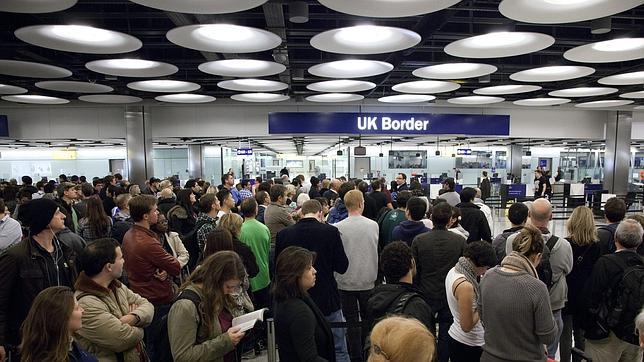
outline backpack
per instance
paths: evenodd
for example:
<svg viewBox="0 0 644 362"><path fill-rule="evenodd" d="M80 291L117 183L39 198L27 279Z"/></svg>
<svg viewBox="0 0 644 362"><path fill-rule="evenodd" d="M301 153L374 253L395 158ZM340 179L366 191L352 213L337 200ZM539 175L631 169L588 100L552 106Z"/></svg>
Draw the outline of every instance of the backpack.
<svg viewBox="0 0 644 362"><path fill-rule="evenodd" d="M417 296L421 295L413 291L404 292L399 298L398 296L398 300L390 305L386 313L382 316L372 321L366 336L363 351L364 360L367 361L369 354L371 345L370 340L370 335L371 331L376 324L380 321L390 316L395 315L401 315L405 309L410 300Z"/></svg>
<svg viewBox="0 0 644 362"><path fill-rule="evenodd" d="M168 313L162 317L159 321L160 328L154 342L155 348L155 362L173 362L174 360L172 354L169 337L168 328ZM191 301L199 312L199 307L201 299L197 293L191 290L187 289L181 292L175 299L172 304L179 300L186 299ZM201 316L198 311L199 319L197 328L197 332L201 325Z"/></svg>
<svg viewBox="0 0 644 362"><path fill-rule="evenodd" d="M185 235L181 237L183 243L190 256L188 264L187 264L190 270L194 270L199 261L201 261L204 252L200 249L198 239L198 230L203 226L210 222L208 221L202 220L197 222L194 228L190 232Z"/></svg>
<svg viewBox="0 0 644 362"><path fill-rule="evenodd" d="M606 226L600 226L597 228L598 232L598 235L602 244L605 242L607 243L605 244L607 248L605 252L609 253L613 253L616 251L616 247L614 239L614 235L616 230L616 227ZM603 241L601 235L606 235L606 234L607 233L608 237L605 241L604 239ZM601 230L607 232L606 233L603 232L599 232Z"/></svg>
<svg viewBox="0 0 644 362"><path fill-rule="evenodd" d="M608 314L606 320L606 325L612 330L623 340L635 345L639 345L639 337L636 330L635 324L635 320L641 309L644 302L644 266L641 262L640 264L627 266L621 278L611 293L611 297L608 301Z"/></svg>
<svg viewBox="0 0 644 362"><path fill-rule="evenodd" d="M557 281L553 280L553 274L549 260L550 259L542 259L541 263L536 267L537 273L540 280L547 286L548 290L552 288ZM548 240L546 244L550 253L549 256L551 255L553 247L555 246L559 238L553 234Z"/></svg>

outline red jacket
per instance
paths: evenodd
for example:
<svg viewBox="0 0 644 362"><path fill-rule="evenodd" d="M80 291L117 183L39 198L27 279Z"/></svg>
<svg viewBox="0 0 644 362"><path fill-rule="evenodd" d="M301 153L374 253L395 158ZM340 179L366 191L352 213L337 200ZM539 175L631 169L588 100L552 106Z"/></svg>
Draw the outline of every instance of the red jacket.
<svg viewBox="0 0 644 362"><path fill-rule="evenodd" d="M157 270L166 271L169 275L178 276L181 268L178 260L164 250L157 238L156 234L150 230L135 224L130 229L124 236L122 245L128 279L130 289L147 299L154 304L170 304L174 297L174 294L170 278L163 281L154 277Z"/></svg>

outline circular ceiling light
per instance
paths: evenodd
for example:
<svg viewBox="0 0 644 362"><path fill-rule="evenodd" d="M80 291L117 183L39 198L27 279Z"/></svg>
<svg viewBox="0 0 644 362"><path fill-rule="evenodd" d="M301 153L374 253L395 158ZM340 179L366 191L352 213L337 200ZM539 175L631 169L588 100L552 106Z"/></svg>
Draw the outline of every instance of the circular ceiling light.
<svg viewBox="0 0 644 362"><path fill-rule="evenodd" d="M0 84L0 94L11 95L26 93L28 90L24 88L21 87L4 84Z"/></svg>
<svg viewBox="0 0 644 362"><path fill-rule="evenodd" d="M431 95L411 94L403 94L399 95L387 96L379 98L378 99L379 102L388 103L414 103L427 102L436 99L436 97Z"/></svg>
<svg viewBox="0 0 644 362"><path fill-rule="evenodd" d="M386 73L390 71L395 67L391 64L386 62L369 60L355 59L349 59L324 63L312 66L308 70L309 73L316 76L330 78L357 78L374 76Z"/></svg>
<svg viewBox="0 0 644 362"><path fill-rule="evenodd" d="M64 78L72 75L72 72L66 69L60 67L44 64L32 62L9 60L0 60L0 74L22 77L39 78Z"/></svg>
<svg viewBox="0 0 644 362"><path fill-rule="evenodd" d="M171 64L155 61L127 58L123 58L121 59L108 59L92 61L85 64L85 67L90 70L98 73L117 76L130 77L157 77L170 75L175 73L179 70L177 67Z"/></svg>
<svg viewBox="0 0 644 362"><path fill-rule="evenodd" d="M403 93L423 94L432 93L437 93L450 92L460 88L460 85L456 83L443 81L423 80L421 81L416 81L408 82L397 84L392 87L392 90Z"/></svg>
<svg viewBox="0 0 644 362"><path fill-rule="evenodd" d="M490 104L502 102L506 99L500 97L484 96L466 96L462 97L451 98L446 101L453 104L464 105L475 105Z"/></svg>
<svg viewBox="0 0 644 362"><path fill-rule="evenodd" d="M329 103L338 102L345 102L358 101L364 99L364 96L358 94L342 93L326 93L324 94L314 95L306 97L306 101L317 102L331 102Z"/></svg>
<svg viewBox="0 0 644 362"><path fill-rule="evenodd" d="M191 25L175 28L169 31L166 36L169 41L175 44L186 48L204 51L223 53L247 53L264 51L275 48L281 44L282 39L274 33L261 29L243 26L228 24L200 24L198 25Z"/></svg>
<svg viewBox="0 0 644 362"><path fill-rule="evenodd" d="M544 67L535 68L517 72L510 75L510 79L517 81L530 82L546 82L568 80L587 76L594 73L595 69L589 67L579 66L548 66Z"/></svg>
<svg viewBox="0 0 644 362"><path fill-rule="evenodd" d="M193 0L129 0L135 3L149 7L166 11L196 14L221 14L237 12L251 9L262 5L269 0L219 0L215 1Z"/></svg>
<svg viewBox="0 0 644 362"><path fill-rule="evenodd" d="M616 14L630 9L642 4L642 0L593 0L589 1L585 0L503 0L499 6L499 11L506 17L514 20L528 23L551 24L570 23L596 19Z"/></svg>
<svg viewBox="0 0 644 362"><path fill-rule="evenodd" d="M455 41L447 45L443 50L448 54L454 56L468 58L491 58L515 56L535 52L549 47L556 42L554 38L545 34L529 32L495 32L467 38Z"/></svg>
<svg viewBox="0 0 644 362"><path fill-rule="evenodd" d="M196 90L200 88L200 85L191 82L172 80L148 80L142 81L128 83L127 87L135 90L151 92L179 93L184 92L188 92Z"/></svg>
<svg viewBox="0 0 644 362"><path fill-rule="evenodd" d="M111 92L115 89L109 86L94 83L75 81L42 81L35 84L36 87L43 89L62 92L85 93L102 93Z"/></svg>
<svg viewBox="0 0 644 362"><path fill-rule="evenodd" d="M70 102L69 100L61 98L48 96L36 95L9 95L0 97L2 99L6 101L21 103L36 104L47 104L51 105L60 104L65 104Z"/></svg>
<svg viewBox="0 0 644 362"><path fill-rule="evenodd" d="M518 100L513 102L513 104L523 106L550 106L563 104L571 102L571 99L559 98L552 98L545 97L541 98L534 98Z"/></svg>
<svg viewBox="0 0 644 362"><path fill-rule="evenodd" d="M89 26L79 25L36 25L21 28L15 31L16 37L25 42L45 48L78 53L101 54L110 54L131 52L137 50L142 47L142 42L138 39L132 36L118 32Z"/></svg>
<svg viewBox="0 0 644 362"><path fill-rule="evenodd" d="M165 95L154 97L157 101L173 103L206 103L215 101L216 99L215 97L207 95L194 94L184 93L179 94L175 94Z"/></svg>
<svg viewBox="0 0 644 362"><path fill-rule="evenodd" d="M636 72L632 72L626 73L610 76L605 77L598 80L598 83L606 85L629 85L644 84L644 71L638 71Z"/></svg>
<svg viewBox="0 0 644 362"><path fill-rule="evenodd" d="M622 94L618 97L622 98L639 99L644 99L644 91L637 91L635 92L631 92ZM0 86L0 91L1 93L2 89Z"/></svg>
<svg viewBox="0 0 644 362"><path fill-rule="evenodd" d="M84 95L77 98L82 101L94 103L117 104L123 104L136 103L142 101L142 98L133 96L121 95L108 94L104 95Z"/></svg>
<svg viewBox="0 0 644 362"><path fill-rule="evenodd" d="M65 10L73 6L77 3L77 0L49 0L45 1L41 0L3 0L0 3L0 11L18 13L47 13Z"/></svg>
<svg viewBox="0 0 644 362"><path fill-rule="evenodd" d="M341 80L334 80L317 82L309 84L306 88L312 91L333 93L344 92L357 92L364 91L372 89L376 87L375 83L366 81L354 80L343 79Z"/></svg>
<svg viewBox="0 0 644 362"><path fill-rule="evenodd" d="M269 80L247 78L249 79L239 79L223 81L220 82L216 85L221 88L235 91L250 92L266 92L279 91L288 88L288 84L281 82Z"/></svg>
<svg viewBox="0 0 644 362"><path fill-rule="evenodd" d="M595 108L614 107L627 105L635 102L631 100L599 100L601 101L596 101L581 103L575 105L576 107L585 108Z"/></svg>
<svg viewBox="0 0 644 362"><path fill-rule="evenodd" d="M579 87L575 88L572 88L553 91L549 92L548 95L556 97L585 97L605 95L613 93L618 92L618 88L602 87Z"/></svg>
<svg viewBox="0 0 644 362"><path fill-rule="evenodd" d="M644 38L622 38L617 39L587 44L570 49L564 53L564 58L571 61L587 63L604 63L626 61L644 58Z"/></svg>
<svg viewBox="0 0 644 362"><path fill-rule="evenodd" d="M278 74L286 70L285 66L279 63L259 60L247 59L228 59L224 60L213 61L200 64L197 68L202 72L215 75L231 77L242 77L244 78L268 76Z"/></svg>
<svg viewBox="0 0 644 362"><path fill-rule="evenodd" d="M377 54L394 52L410 48L418 44L421 40L421 36L415 32L402 28L372 25L360 25L326 31L315 36L310 40L310 44L315 48L327 52L345 54Z"/></svg>
<svg viewBox="0 0 644 362"><path fill-rule="evenodd" d="M379 17L384 18L403 17L421 15L442 10L458 3L461 0L364 0L319 0L320 3L326 7L339 12L354 15L370 17Z"/></svg>
<svg viewBox="0 0 644 362"><path fill-rule="evenodd" d="M421 78L436 79L461 79L479 77L496 72L498 68L492 65L476 63L447 63L445 64L441 64L429 66L417 69L412 72L413 75Z"/></svg>
<svg viewBox="0 0 644 362"><path fill-rule="evenodd" d="M289 96L285 95L269 93L241 93L243 94L238 94L231 96L231 99L238 101L249 102L276 102L288 100Z"/></svg>
<svg viewBox="0 0 644 362"><path fill-rule="evenodd" d="M532 85L501 85L497 86L493 86L481 88L474 90L473 93L480 95L494 95L517 94L531 92L540 90L543 87Z"/></svg>

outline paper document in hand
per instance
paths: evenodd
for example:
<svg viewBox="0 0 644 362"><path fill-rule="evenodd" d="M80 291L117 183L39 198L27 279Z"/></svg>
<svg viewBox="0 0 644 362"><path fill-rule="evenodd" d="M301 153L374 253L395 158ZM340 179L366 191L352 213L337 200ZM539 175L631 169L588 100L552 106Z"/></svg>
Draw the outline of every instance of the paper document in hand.
<svg viewBox="0 0 644 362"><path fill-rule="evenodd" d="M253 328L257 320L263 321L264 315L264 311L269 310L266 308L262 308L262 309L237 317L232 320L232 327L238 327L243 332Z"/></svg>

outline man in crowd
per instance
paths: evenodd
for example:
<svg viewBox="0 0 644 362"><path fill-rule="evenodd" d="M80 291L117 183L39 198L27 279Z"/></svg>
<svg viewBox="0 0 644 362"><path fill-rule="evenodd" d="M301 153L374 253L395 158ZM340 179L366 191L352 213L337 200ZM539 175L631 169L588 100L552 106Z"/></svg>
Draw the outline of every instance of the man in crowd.
<svg viewBox="0 0 644 362"><path fill-rule="evenodd" d="M256 218L256 220L262 223L263 224L265 223L264 218L265 212L267 208L270 204L270 197L268 192L264 191L257 191L256 196L255 194L255 199L258 205L258 212Z"/></svg>
<svg viewBox="0 0 644 362"><path fill-rule="evenodd" d="M259 272L254 278L250 279L250 283L256 309L270 306L269 287L270 283L269 266L269 257L271 236L270 231L265 225L256 220L256 216L258 209L258 205L254 198L243 199L240 209L244 218L239 239L249 247L255 256L256 262L259 268Z"/></svg>
<svg viewBox="0 0 644 362"><path fill-rule="evenodd" d="M216 195L217 200L219 200L219 210L217 213L217 224L221 218L225 215L231 213L233 208L235 207L235 201L232 193L226 188L222 188Z"/></svg>
<svg viewBox="0 0 644 362"><path fill-rule="evenodd" d="M511 227L495 237L492 243L497 256L497 263L499 266L506 255L506 243L509 236L518 232L523 228L528 218L529 210L525 203L513 203L508 210L508 219L511 223Z"/></svg>
<svg viewBox="0 0 644 362"><path fill-rule="evenodd" d="M465 187L460 194L460 203L456 205L460 210L462 217L460 223L463 227L469 233L468 242L482 240L492 242L492 237L489 225L485 215L473 201L476 195L476 189L469 187Z"/></svg>
<svg viewBox="0 0 644 362"><path fill-rule="evenodd" d="M438 198L445 200L449 205L454 206L461 202L460 195L455 190L455 183L454 178L449 178L445 179L443 183L443 187L440 194Z"/></svg>
<svg viewBox="0 0 644 362"><path fill-rule="evenodd" d="M206 240L209 233L215 229L218 218L217 216L219 212L219 201L214 194L204 194L199 201L199 208L200 212L196 221L195 228L197 232L197 239L200 253L204 253L204 248L206 244Z"/></svg>
<svg viewBox="0 0 644 362"><path fill-rule="evenodd" d="M409 190L409 186L407 184L407 177L405 173L400 173L396 175L395 180L397 186L395 191L399 192L401 191L405 191Z"/></svg>
<svg viewBox="0 0 644 362"><path fill-rule="evenodd" d="M625 217L627 209L625 202L621 199L615 197L608 199L604 206L604 213L605 219L608 224L597 227L597 232L599 239L600 252L602 255L616 252L616 247L614 239L615 232L619 224Z"/></svg>
<svg viewBox="0 0 644 362"><path fill-rule="evenodd" d="M335 200L339 195L340 185L341 187L342 183L339 179L332 179L331 182L329 190L325 192L322 196L328 199L330 206L334 204Z"/></svg>
<svg viewBox="0 0 644 362"><path fill-rule="evenodd" d="M389 242L394 241L393 236L393 232L394 228L404 221L406 220L406 209L408 200L412 197L411 192L407 191L398 192L397 199L397 209L392 210L382 215L378 222L380 226L379 233L379 247L381 251Z"/></svg>
<svg viewBox="0 0 644 362"><path fill-rule="evenodd" d="M149 195L156 196L159 191L159 184L161 181L160 179L153 177L149 180L148 186L142 190L142 194L145 194Z"/></svg>
<svg viewBox="0 0 644 362"><path fill-rule="evenodd" d="M406 220L397 225L393 230L392 235L392 241L403 241L410 246L414 238L418 235L428 231L429 230L422 221L427 207L424 200L419 197L411 197L407 202L405 212Z"/></svg>
<svg viewBox="0 0 644 362"><path fill-rule="evenodd" d="M275 245L276 236L279 231L295 223L288 210L286 207L287 191L285 186L276 184L271 187L270 194L271 203L265 211L264 218L264 222L271 232L271 245Z"/></svg>
<svg viewBox="0 0 644 362"><path fill-rule="evenodd" d="M61 210L65 215L65 225L75 233L78 229L78 222L81 218L81 216L74 206L74 204L80 196L78 194L79 190L79 186L69 182L65 182L60 185L58 189L59 203Z"/></svg>
<svg viewBox="0 0 644 362"><path fill-rule="evenodd" d="M376 208L379 212L384 207L388 207L389 209L393 209L391 202L387 199L387 195L382 191L382 183L378 180L374 180L371 185L372 191L369 195L376 201Z"/></svg>
<svg viewBox="0 0 644 362"><path fill-rule="evenodd" d="M0 217L1 215L0 224L0 253L12 246L16 245L22 238L22 229L20 223L16 220L11 217L9 212L5 205L4 200L0 199Z"/></svg>
<svg viewBox="0 0 644 362"><path fill-rule="evenodd" d="M241 201L241 197L238 190L236 188L234 182L235 182L234 177L232 174L226 174L221 177L221 183L222 181L223 188L227 189L232 195L234 201L234 205L238 205Z"/></svg>
<svg viewBox="0 0 644 362"><path fill-rule="evenodd" d="M251 186L249 180L243 180L240 182L241 188L241 190L239 190L239 196L241 201L242 201L247 198L252 198L253 194L251 190Z"/></svg>

